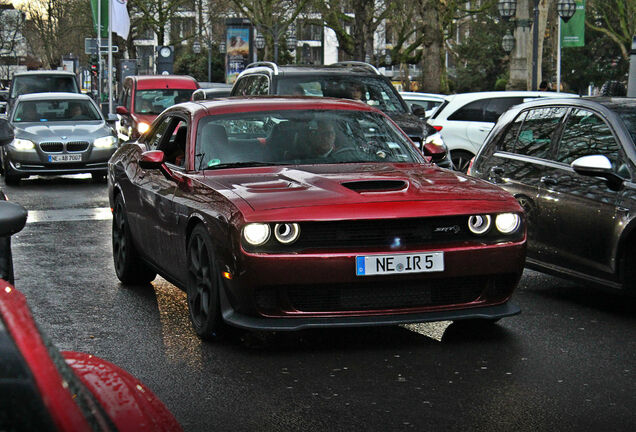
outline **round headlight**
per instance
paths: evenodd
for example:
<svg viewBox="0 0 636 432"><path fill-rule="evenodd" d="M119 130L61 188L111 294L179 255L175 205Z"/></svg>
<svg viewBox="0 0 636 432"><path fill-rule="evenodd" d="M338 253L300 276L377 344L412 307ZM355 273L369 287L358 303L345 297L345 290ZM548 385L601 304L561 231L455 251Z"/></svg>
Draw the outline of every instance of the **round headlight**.
<svg viewBox="0 0 636 432"><path fill-rule="evenodd" d="M137 129L140 134L144 134L149 128L150 126L149 124L144 122L140 122L137 126Z"/></svg>
<svg viewBox="0 0 636 432"><path fill-rule="evenodd" d="M496 216L495 223L496 227L501 233L508 234L515 232L519 228L520 224L520 218L518 214L510 213L503 213Z"/></svg>
<svg viewBox="0 0 636 432"><path fill-rule="evenodd" d="M275 237L280 243L285 244L290 244L296 241L300 234L300 226L296 223L280 223L275 225L274 229L274 233Z"/></svg>
<svg viewBox="0 0 636 432"><path fill-rule="evenodd" d="M261 245L267 242L270 236L270 228L268 224L258 223L250 223L243 228L243 235L245 239L248 243L252 245L257 246Z"/></svg>
<svg viewBox="0 0 636 432"><path fill-rule="evenodd" d="M474 215L469 217L468 222L468 226L471 232L478 235L485 234L490 229L491 223L491 215Z"/></svg>

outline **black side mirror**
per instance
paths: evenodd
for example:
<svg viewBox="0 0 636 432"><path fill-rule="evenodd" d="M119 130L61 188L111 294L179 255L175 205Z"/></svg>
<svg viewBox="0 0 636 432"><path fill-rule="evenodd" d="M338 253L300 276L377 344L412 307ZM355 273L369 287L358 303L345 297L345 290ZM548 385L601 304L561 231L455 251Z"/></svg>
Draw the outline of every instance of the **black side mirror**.
<svg viewBox="0 0 636 432"><path fill-rule="evenodd" d="M25 225L27 218L27 210L18 204L2 200L0 200L0 277L13 285L14 279L11 248L11 241L10 236L20 231Z"/></svg>
<svg viewBox="0 0 636 432"><path fill-rule="evenodd" d="M413 104L411 108L412 113L417 116L421 118L425 118L426 116L426 109L423 107L419 105L415 104Z"/></svg>
<svg viewBox="0 0 636 432"><path fill-rule="evenodd" d="M9 122L5 119L0 119L0 145L6 145L12 142L15 137L14 133L13 128Z"/></svg>
<svg viewBox="0 0 636 432"><path fill-rule="evenodd" d="M118 117L117 114L107 114L106 117L106 123L113 127L114 127L117 121L118 121Z"/></svg>

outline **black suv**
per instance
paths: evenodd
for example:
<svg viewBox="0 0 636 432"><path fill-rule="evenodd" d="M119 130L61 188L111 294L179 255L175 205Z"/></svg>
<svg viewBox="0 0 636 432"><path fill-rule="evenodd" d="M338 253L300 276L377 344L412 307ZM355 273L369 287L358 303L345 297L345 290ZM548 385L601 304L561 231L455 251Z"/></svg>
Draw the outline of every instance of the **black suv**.
<svg viewBox="0 0 636 432"><path fill-rule="evenodd" d="M469 170L469 174L497 184L515 196L526 211L528 238L527 265L542 271L618 289L625 288L632 294L636 293L636 99L621 98L607 99L599 98L569 99L542 99L515 106L502 115L481 148Z"/></svg>
<svg viewBox="0 0 636 432"><path fill-rule="evenodd" d="M357 99L377 108L389 116L409 137L420 149L426 136L425 130L426 125L418 116L414 115L390 81L371 65L363 62L342 62L324 66L308 65L290 65L282 66L269 62L257 62L249 65L238 77L231 91L231 96L262 95L287 95L312 96ZM443 151L446 156L443 160L434 162L443 167L453 168L448 151Z"/></svg>

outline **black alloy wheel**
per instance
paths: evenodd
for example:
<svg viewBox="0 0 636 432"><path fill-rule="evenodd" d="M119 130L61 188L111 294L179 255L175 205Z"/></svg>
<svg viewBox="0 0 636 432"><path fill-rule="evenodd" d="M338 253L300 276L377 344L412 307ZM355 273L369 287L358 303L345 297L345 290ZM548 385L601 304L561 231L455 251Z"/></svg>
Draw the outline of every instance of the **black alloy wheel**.
<svg viewBox="0 0 636 432"><path fill-rule="evenodd" d="M222 339L227 333L227 327L222 318L220 307L220 300L219 293L221 281L218 266L215 259L213 244L205 227L201 224L194 228L189 239L187 252L188 268L188 275L187 298L190 317L196 333L203 340Z"/></svg>
<svg viewBox="0 0 636 432"><path fill-rule="evenodd" d="M125 205L122 197L118 194L115 199L112 227L112 242L114 266L116 271L117 276L122 283L136 285L145 285L154 280L156 276L156 272L149 267L140 257L133 244L127 219Z"/></svg>
<svg viewBox="0 0 636 432"><path fill-rule="evenodd" d="M474 156L473 154L467 151L459 150L451 151L451 159L455 170L463 173L467 173L469 166L471 161Z"/></svg>

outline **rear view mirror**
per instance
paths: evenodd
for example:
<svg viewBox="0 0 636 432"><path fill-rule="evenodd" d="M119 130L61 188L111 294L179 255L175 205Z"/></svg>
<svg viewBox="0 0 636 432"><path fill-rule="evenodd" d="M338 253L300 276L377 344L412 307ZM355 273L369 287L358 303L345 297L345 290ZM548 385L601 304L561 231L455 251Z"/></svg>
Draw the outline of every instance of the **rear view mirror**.
<svg viewBox="0 0 636 432"><path fill-rule="evenodd" d="M610 189L615 190L620 190L623 184L624 179L616 174L613 169L612 164L606 156L602 155L589 155L578 158L571 163L571 166L576 173L587 176L592 176L605 178Z"/></svg>
<svg viewBox="0 0 636 432"><path fill-rule="evenodd" d="M427 117L426 116L426 109L423 107L419 105L415 104L413 104L411 108L412 113L417 116L423 118Z"/></svg>
<svg viewBox="0 0 636 432"><path fill-rule="evenodd" d="M153 150L147 151L142 153L141 158L139 162L140 167L144 169L157 169L161 168L161 167L164 162L165 156L163 151L159 150Z"/></svg>
<svg viewBox="0 0 636 432"><path fill-rule="evenodd" d="M129 113L128 109L124 106L117 106L116 109L116 113L122 115L129 115Z"/></svg>
<svg viewBox="0 0 636 432"><path fill-rule="evenodd" d="M118 118L117 114L107 114L106 118L106 122L113 127L118 120Z"/></svg>
<svg viewBox="0 0 636 432"><path fill-rule="evenodd" d="M5 119L0 119L0 145L6 145L12 142L14 138L14 132L12 127L9 122Z"/></svg>
<svg viewBox="0 0 636 432"><path fill-rule="evenodd" d="M27 212L25 208L18 204L11 202L2 200L0 203L0 237L8 237L22 230L25 225L27 218Z"/></svg>

